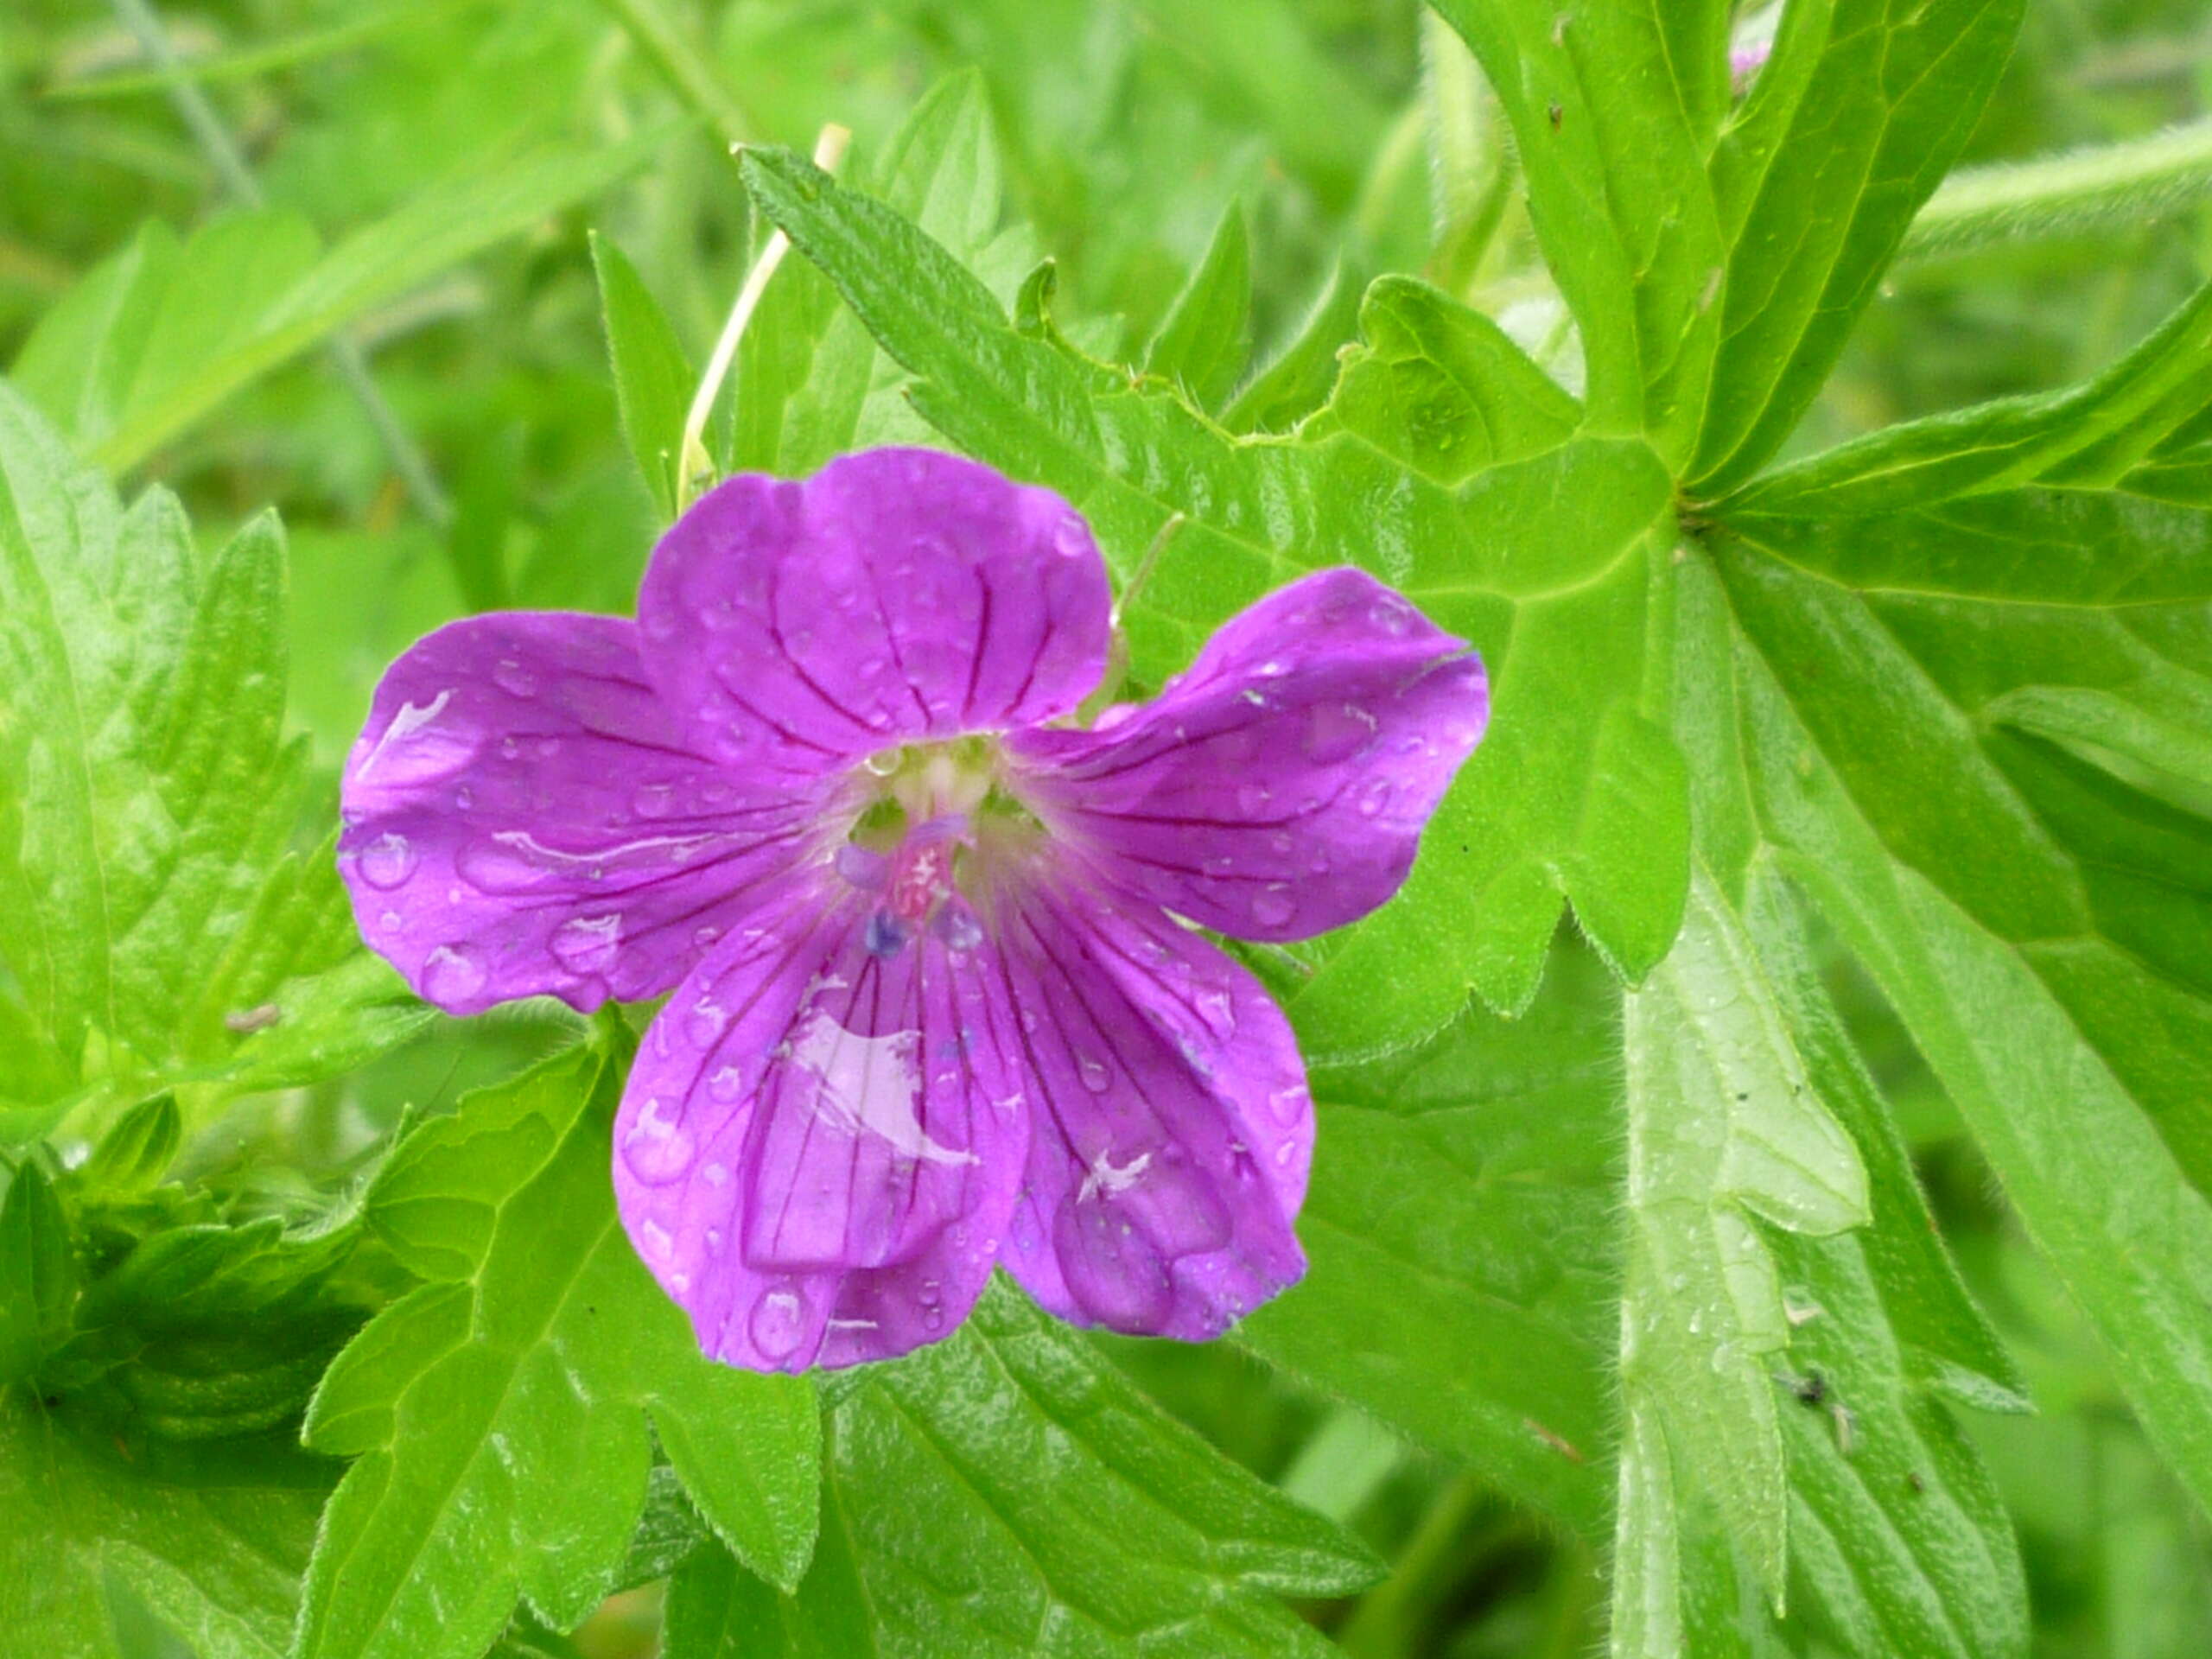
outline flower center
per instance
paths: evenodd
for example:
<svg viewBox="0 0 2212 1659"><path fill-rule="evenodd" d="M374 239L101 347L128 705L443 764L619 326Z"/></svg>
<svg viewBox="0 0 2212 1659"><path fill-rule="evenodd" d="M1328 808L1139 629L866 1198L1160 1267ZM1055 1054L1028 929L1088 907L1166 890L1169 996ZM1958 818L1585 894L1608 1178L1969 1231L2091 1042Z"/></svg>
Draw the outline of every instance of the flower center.
<svg viewBox="0 0 2212 1659"><path fill-rule="evenodd" d="M836 858L836 871L849 884L874 896L866 930L866 948L877 956L891 957L926 927L957 951L971 948L982 933L970 901L989 869L1004 865L1008 855L1033 843L1038 833L1036 819L1007 785L998 744L992 737L971 736L943 741L908 745L873 754L859 768L867 797Z"/></svg>

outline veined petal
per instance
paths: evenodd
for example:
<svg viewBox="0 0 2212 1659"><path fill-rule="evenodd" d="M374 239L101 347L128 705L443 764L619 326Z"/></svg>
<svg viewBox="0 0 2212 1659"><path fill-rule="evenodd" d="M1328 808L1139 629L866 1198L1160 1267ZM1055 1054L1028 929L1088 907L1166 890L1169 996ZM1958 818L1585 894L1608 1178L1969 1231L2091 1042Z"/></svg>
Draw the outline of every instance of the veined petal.
<svg viewBox="0 0 2212 1659"><path fill-rule="evenodd" d="M607 999L656 996L671 988L747 903L750 888L812 853L830 785L763 796L694 749L644 677L630 621L580 614L508 613L458 620L416 642L385 674L344 773L339 863L365 938L426 999L454 1014L472 1014L512 998L549 993L587 1011Z"/></svg>
<svg viewBox="0 0 2212 1659"><path fill-rule="evenodd" d="M803 482L744 474L713 490L670 530L657 548L639 595L647 670L703 751L749 774L817 774L901 742L1041 722L1071 711L1103 672L1110 601L1103 563L1084 523L1059 497L950 454L916 449L876 449L833 461Z"/></svg>
<svg viewBox="0 0 2212 1659"><path fill-rule="evenodd" d="M1021 775L1020 790L1059 834L1113 879L1176 912L1234 937L1274 941L1303 938L1357 919L1388 899L1406 878L1425 823L1484 730L1489 708L1483 664L1465 643L1435 628L1404 599L1359 570L1338 568L1301 579L1232 618L1160 697L1096 728L1020 731L1007 741Z"/></svg>
<svg viewBox="0 0 2212 1659"><path fill-rule="evenodd" d="M958 951L927 931L887 956L870 951L860 898L825 900L817 881L801 880L704 960L657 1018L639 1049L617 1122L614 1182L623 1222L648 1268L691 1318L704 1351L726 1363L767 1371L842 1365L896 1355L948 1334L966 1315L987 1280L1007 1224L1027 1149L1020 1086L988 1006L998 977L987 943Z"/></svg>
<svg viewBox="0 0 2212 1659"><path fill-rule="evenodd" d="M1257 982L1210 943L1157 914L1049 887L1007 897L997 910L1002 1011L1027 1067L1031 1137L1027 1179L1001 1260L1043 1306L1064 1319L1134 1333L1208 1339L1300 1276L1305 1261L1291 1224L1305 1193L1314 1123L1302 1065L1287 1021Z"/></svg>

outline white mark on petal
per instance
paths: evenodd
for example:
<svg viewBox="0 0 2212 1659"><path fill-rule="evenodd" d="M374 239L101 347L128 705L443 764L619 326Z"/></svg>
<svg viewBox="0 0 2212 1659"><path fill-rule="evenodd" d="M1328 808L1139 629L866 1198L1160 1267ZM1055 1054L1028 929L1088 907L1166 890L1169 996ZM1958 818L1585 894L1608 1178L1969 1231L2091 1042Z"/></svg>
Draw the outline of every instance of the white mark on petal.
<svg viewBox="0 0 2212 1659"><path fill-rule="evenodd" d="M916 1110L922 1084L917 1057L920 1032L912 1029L872 1038L849 1030L829 1014L814 1011L792 1045L791 1064L813 1079L812 1111L833 1127L856 1138L864 1131L884 1140L897 1153L917 1160L953 1166L978 1163L975 1153L944 1146L930 1137Z"/></svg>
<svg viewBox="0 0 2212 1659"><path fill-rule="evenodd" d="M1110 1153L1103 1149L1090 1164L1077 1193L1078 1202L1089 1201L1102 1196L1109 1198L1120 1196L1135 1185L1150 1165L1152 1155L1149 1151L1140 1152L1128 1164L1118 1167L1112 1163Z"/></svg>

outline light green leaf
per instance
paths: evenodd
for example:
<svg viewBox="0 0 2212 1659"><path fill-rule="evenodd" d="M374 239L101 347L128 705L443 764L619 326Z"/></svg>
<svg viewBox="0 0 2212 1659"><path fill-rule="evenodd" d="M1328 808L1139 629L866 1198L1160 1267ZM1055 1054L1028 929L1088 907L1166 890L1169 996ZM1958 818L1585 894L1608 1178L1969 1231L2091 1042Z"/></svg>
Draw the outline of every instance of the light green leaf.
<svg viewBox="0 0 2212 1659"><path fill-rule="evenodd" d="M277 1440L188 1447L115 1434L111 1427L1 1389L0 1395L0 1659L120 1659L103 1580L112 1573L188 1643L200 1659L278 1659L287 1653L301 1572L331 1468Z"/></svg>
<svg viewBox="0 0 2212 1659"><path fill-rule="evenodd" d="M1557 448L1570 437L1581 422L1580 405L1529 359L1490 318L1409 277L1384 276L1370 286L1358 312L1363 344L1349 354L1328 411L1336 422L1407 466L1442 485L1457 485L1483 469Z"/></svg>
<svg viewBox="0 0 2212 1659"><path fill-rule="evenodd" d="M1705 157L1726 111L1726 7L1713 0L1657 0L1565 10L1547 0L1439 0L1436 9L1465 38L1484 66L1515 130L1533 219L1546 257L1583 336L1591 430L1612 435L1646 431L1670 464L1687 455L1703 407L1720 333L1724 243Z"/></svg>
<svg viewBox="0 0 2212 1659"><path fill-rule="evenodd" d="M1688 484L1707 499L1741 485L1783 443L1827 378L1855 321L1911 223L1968 138L2002 70L2024 0L1792 0L1770 55L1711 161L1727 251L1718 354Z"/></svg>
<svg viewBox="0 0 2212 1659"><path fill-rule="evenodd" d="M997 1285L957 1335L899 1363L860 1372L832 1412L823 1543L814 1567L794 1594L783 1596L707 1554L682 1571L671 1594L669 1659L791 1655L878 1659L1033 1655L1324 1656L1330 1646L1273 1598L1345 1594L1376 1578L1376 1565L1348 1535L1264 1486L1158 1411L1073 1333Z"/></svg>
<svg viewBox="0 0 2212 1659"><path fill-rule="evenodd" d="M1821 1103L1741 921L1709 875L1694 874L1689 908L1674 950L1625 1004L1624 1044L1628 1077L1627 1282L1622 1313L1621 1383L1632 1411L1649 1408L1681 1473L1715 1503L1728 1537L1779 1605L1785 1559L1786 1471L1770 1366L1790 1337L1777 1262L1755 1223L1815 1236L1835 1233L1870 1219L1865 1173L1851 1141Z"/></svg>
<svg viewBox="0 0 2212 1659"><path fill-rule="evenodd" d="M677 512L678 454L694 382L694 372L664 312L618 246L594 231L589 240L599 286L602 319L623 433L662 523L672 522Z"/></svg>
<svg viewBox="0 0 2212 1659"><path fill-rule="evenodd" d="M1561 949L1544 995L1516 1021L1473 1008L1425 1046L1382 1062L1313 1072L1319 1146L1299 1230L1311 1262L1306 1280L1240 1324L1235 1339L1274 1363L1360 1406L1421 1445L1466 1464L1517 1499L1599 1541L1608 1527L1605 1459L1613 1414L1607 1374L1618 1319L1618 994L1588 952Z"/></svg>
<svg viewBox="0 0 2212 1659"><path fill-rule="evenodd" d="M788 1586L803 1572L814 1540L817 1444L813 1393L803 1381L733 1371L702 1357L684 1315L654 1287L619 1226L607 1177L617 1071L596 1043L558 1056L503 1088L474 1095L395 1158L367 1198L367 1215L404 1261L434 1280L380 1313L331 1367L308 1415L308 1444L356 1459L327 1510L308 1578L298 1649L302 1659L381 1656L476 1659L523 1597L549 1624L572 1628L614 1585L644 1508L653 1457L646 1418L693 1501L720 1538L757 1571Z"/></svg>
<svg viewBox="0 0 2212 1659"><path fill-rule="evenodd" d="M1242 375L1251 351L1252 279L1249 237L1242 203L1232 202L1224 213L1206 251L1147 348L1143 369L1177 385L1197 408L1211 412L1220 410Z"/></svg>

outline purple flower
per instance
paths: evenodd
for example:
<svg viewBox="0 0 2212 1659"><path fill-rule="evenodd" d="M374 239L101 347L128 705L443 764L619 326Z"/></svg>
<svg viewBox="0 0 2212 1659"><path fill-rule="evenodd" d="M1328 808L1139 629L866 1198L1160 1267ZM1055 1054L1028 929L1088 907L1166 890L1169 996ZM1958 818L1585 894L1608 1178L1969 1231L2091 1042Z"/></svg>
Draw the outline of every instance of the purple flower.
<svg viewBox="0 0 2212 1659"><path fill-rule="evenodd" d="M1314 1122L1290 1028L1254 977L1179 918L1251 940L1298 940L1365 915L1401 885L1427 817L1484 726L1487 683L1474 653L1361 571L1327 569L1287 587L1230 621L1154 702L1069 723L1108 660L1107 573L1085 524L1057 496L941 453L884 449L839 460L804 483L740 476L705 497L659 543L632 621L558 613L479 615L420 640L386 674L345 775L340 863L366 938L425 998L457 1014L543 993L578 1007L674 993L641 1043L616 1123L615 1190L630 1237L714 1355L735 1365L786 1370L895 1356L950 1332L1001 1262L1052 1313L1121 1331L1206 1338L1292 1281Z"/></svg>

